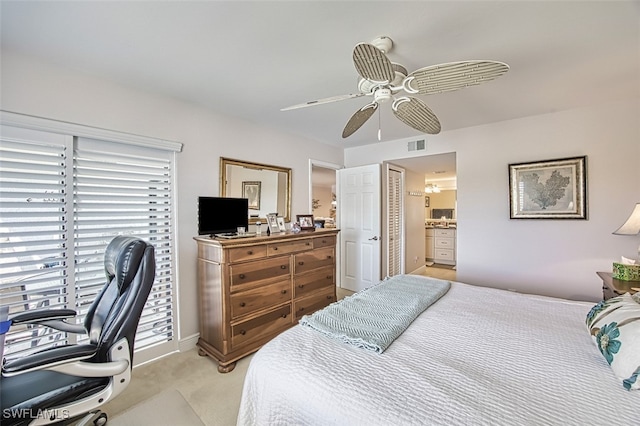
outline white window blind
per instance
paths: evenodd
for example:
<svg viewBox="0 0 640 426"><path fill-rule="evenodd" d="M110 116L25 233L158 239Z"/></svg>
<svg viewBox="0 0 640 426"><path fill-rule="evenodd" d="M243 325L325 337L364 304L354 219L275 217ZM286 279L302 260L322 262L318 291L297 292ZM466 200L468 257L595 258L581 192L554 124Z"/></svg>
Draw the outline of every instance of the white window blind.
<svg viewBox="0 0 640 426"><path fill-rule="evenodd" d="M172 218L172 156L169 152L148 148L132 147L116 143L79 138L76 143L73 162L74 244L75 250L76 310L84 315L104 284L104 248L114 236L123 234L137 236L154 245L156 253L156 280L141 318L136 338L136 348L170 340L174 338L173 289L172 259L173 255Z"/></svg>
<svg viewBox="0 0 640 426"><path fill-rule="evenodd" d="M42 308L66 308L69 295L68 246L69 237L67 223L68 219L67 198L67 166L68 140L58 135L18 130L8 135L4 131L0 140L0 294L2 305L8 306L10 315L31 309ZM6 352L18 356L33 352L66 341L66 334L54 330L23 325L13 327L5 342Z"/></svg>
<svg viewBox="0 0 640 426"><path fill-rule="evenodd" d="M135 345L136 353L147 351L146 360L177 349L175 334L175 306L173 189L174 150L125 142L103 140L3 126L0 150L0 228L2 232L0 251L0 294L2 306L9 306L10 314L42 307L75 309L78 313L77 322L81 322L94 298L105 283L104 250L114 236L123 234L137 236L154 245L156 260L156 279L139 323ZM75 335L58 332L42 335L41 328L13 327L6 338L5 355L12 358L53 345L74 343ZM80 127L80 133L91 134L91 128Z"/></svg>

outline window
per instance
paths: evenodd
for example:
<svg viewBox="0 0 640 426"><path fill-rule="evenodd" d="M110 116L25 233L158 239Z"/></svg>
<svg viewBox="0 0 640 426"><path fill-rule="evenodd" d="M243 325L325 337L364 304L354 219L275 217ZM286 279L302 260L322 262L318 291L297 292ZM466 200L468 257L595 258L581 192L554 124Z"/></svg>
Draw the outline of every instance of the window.
<svg viewBox="0 0 640 426"><path fill-rule="evenodd" d="M156 279L139 324L135 347L137 352L149 352L141 358L149 359L176 349L174 218L173 197L175 152L181 145L173 143L141 143L140 138L122 134L72 125L63 127L64 133L43 132L30 129L3 126L0 140L0 233L0 294L2 306L8 307L10 314L43 307L76 309L80 323L95 297L104 284L104 249L115 235L125 234L138 236L154 245L156 258ZM73 343L74 335L38 327L14 327L6 337L5 354L10 358L58 344ZM93 132L100 138L91 138Z"/></svg>

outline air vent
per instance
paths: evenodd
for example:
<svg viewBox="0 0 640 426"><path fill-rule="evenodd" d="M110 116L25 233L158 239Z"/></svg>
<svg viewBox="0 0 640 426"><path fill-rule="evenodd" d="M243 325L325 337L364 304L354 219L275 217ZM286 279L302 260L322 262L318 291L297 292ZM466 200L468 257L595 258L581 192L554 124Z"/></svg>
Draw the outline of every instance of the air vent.
<svg viewBox="0 0 640 426"><path fill-rule="evenodd" d="M416 151L425 150L426 148L426 144L424 139L421 140L413 141L408 142L408 151Z"/></svg>

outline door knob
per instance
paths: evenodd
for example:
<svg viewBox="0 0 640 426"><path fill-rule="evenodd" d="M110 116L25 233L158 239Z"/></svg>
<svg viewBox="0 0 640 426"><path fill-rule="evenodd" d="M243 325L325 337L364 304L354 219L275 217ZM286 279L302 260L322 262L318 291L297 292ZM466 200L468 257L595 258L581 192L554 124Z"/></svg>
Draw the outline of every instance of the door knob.
<svg viewBox="0 0 640 426"><path fill-rule="evenodd" d="M369 240L377 241L378 239L378 237L376 236L373 237L368 239Z"/></svg>

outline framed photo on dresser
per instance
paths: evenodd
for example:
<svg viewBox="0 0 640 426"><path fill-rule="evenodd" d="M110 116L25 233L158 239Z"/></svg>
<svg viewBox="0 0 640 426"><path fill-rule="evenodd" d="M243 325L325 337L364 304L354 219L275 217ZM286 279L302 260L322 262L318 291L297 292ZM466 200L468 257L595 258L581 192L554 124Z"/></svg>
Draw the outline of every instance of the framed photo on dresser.
<svg viewBox="0 0 640 426"><path fill-rule="evenodd" d="M267 214L267 223L270 234L279 233L281 232L278 222L276 213L271 213Z"/></svg>

